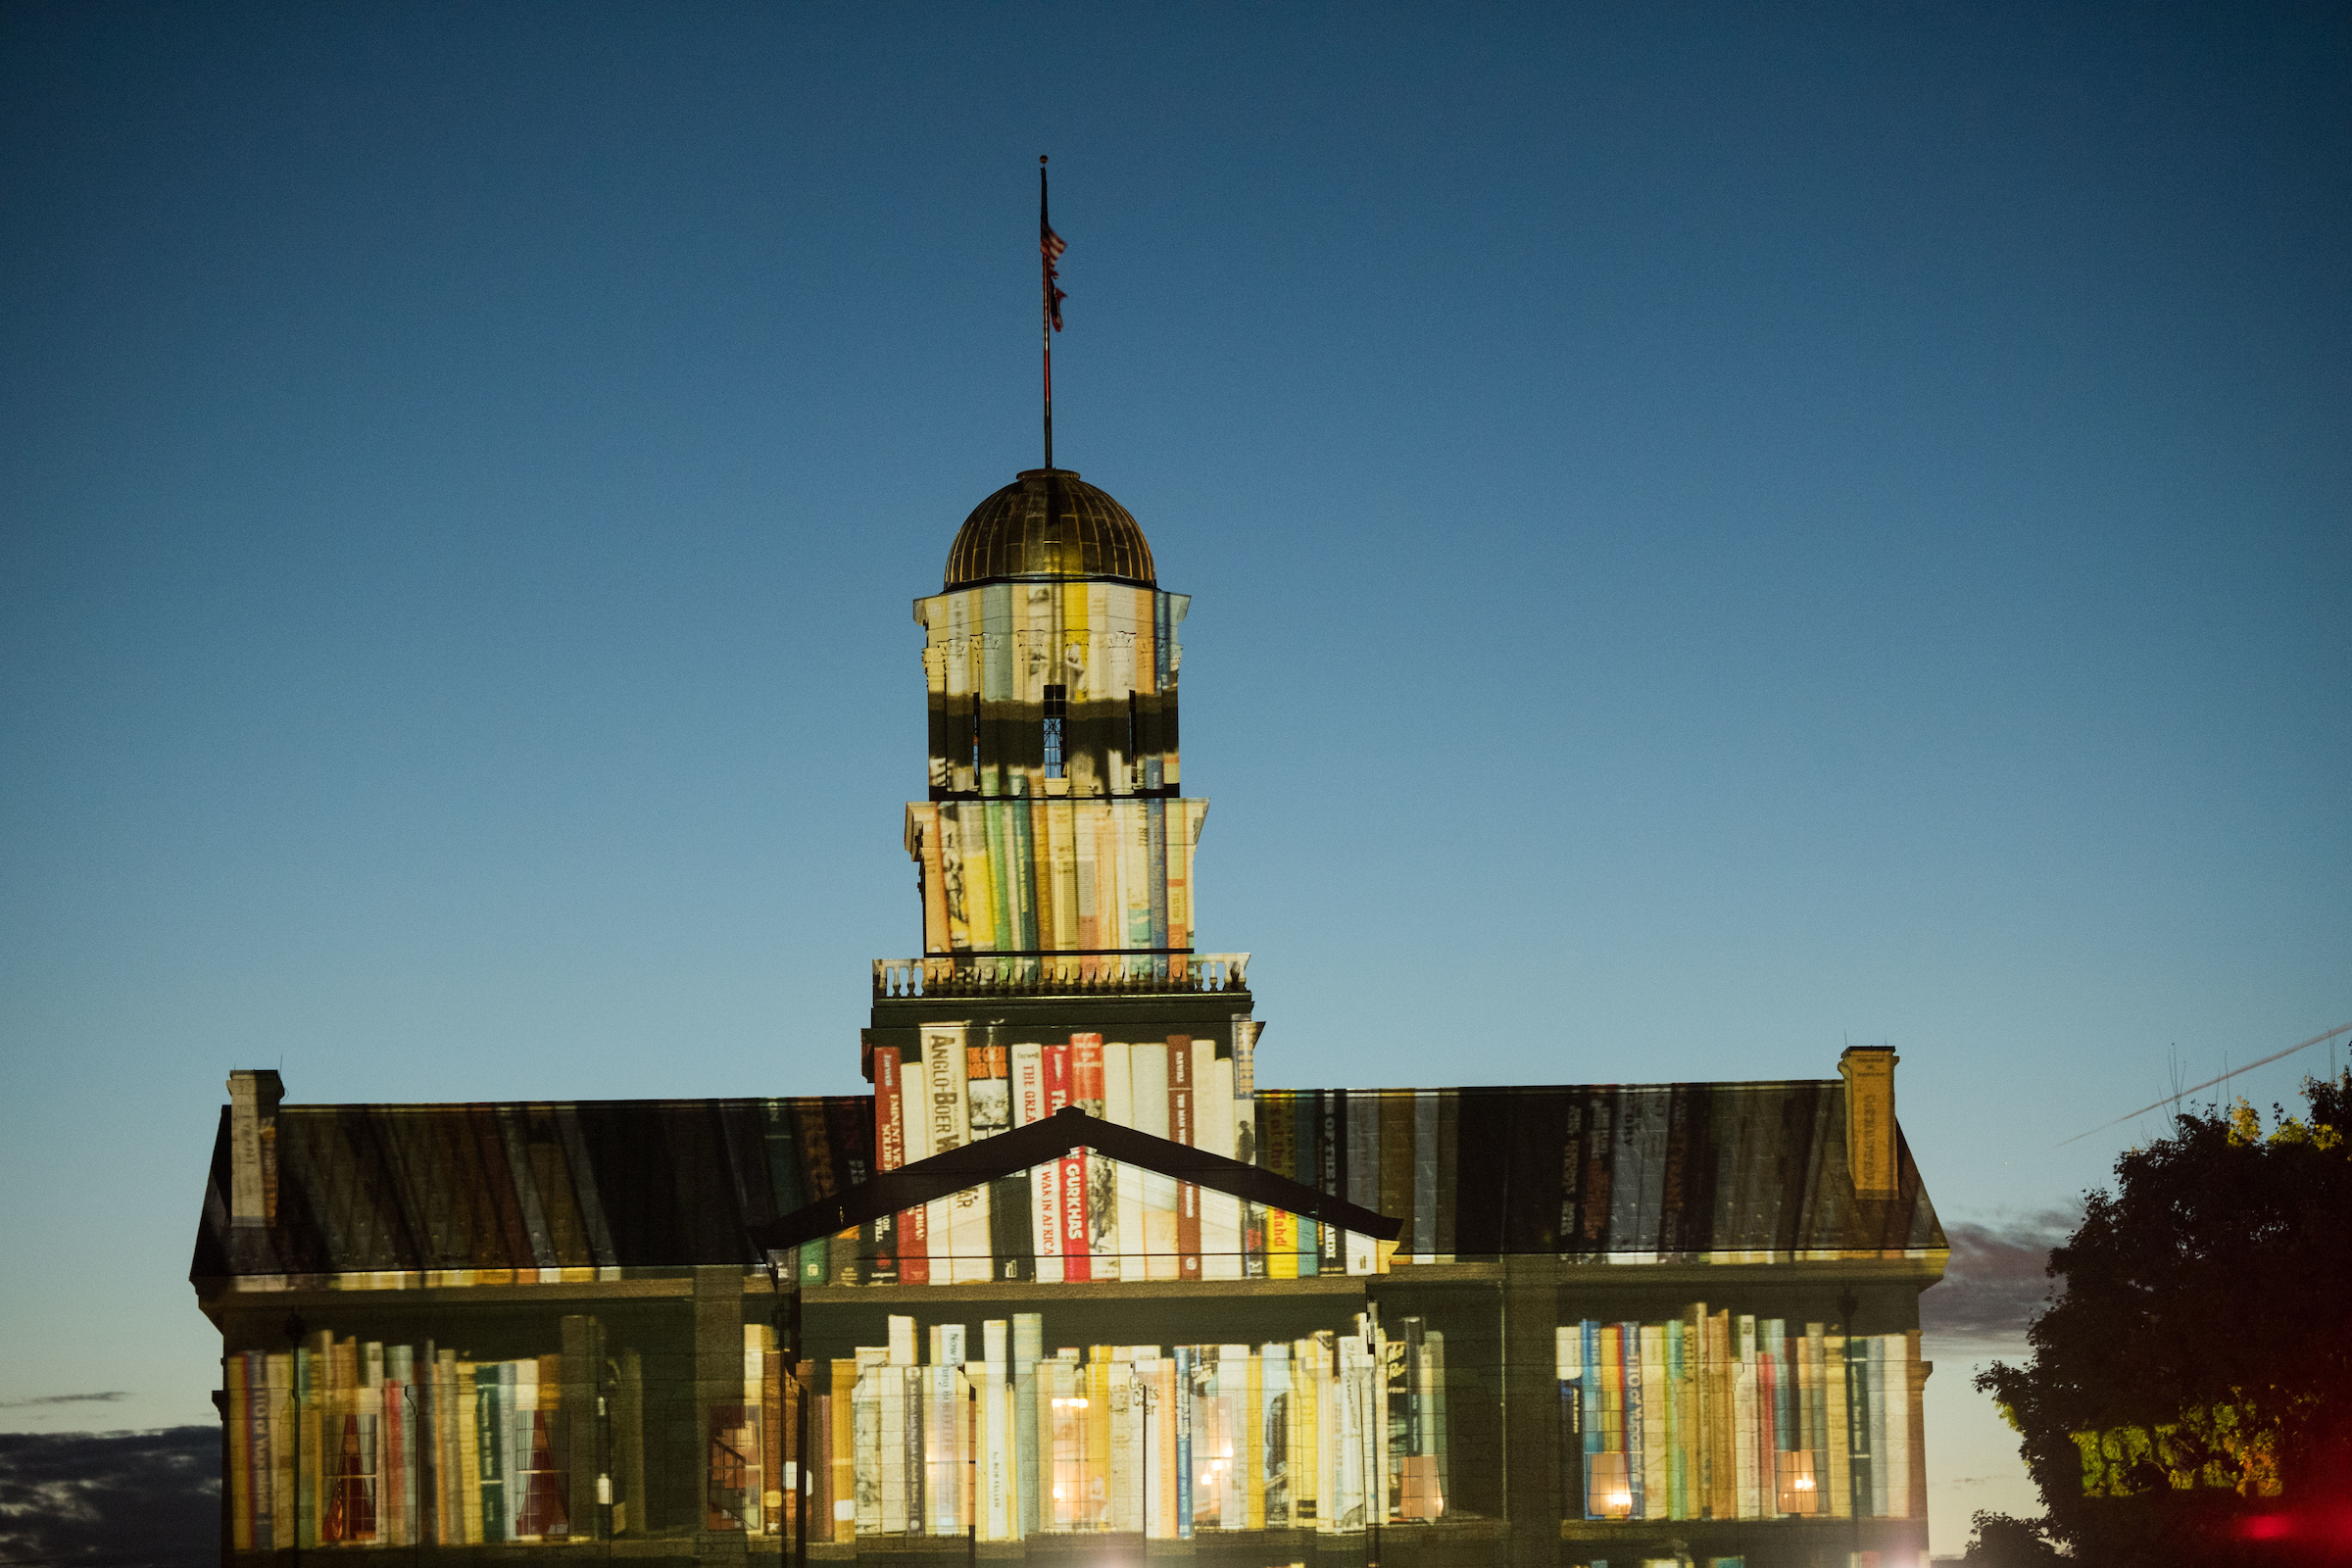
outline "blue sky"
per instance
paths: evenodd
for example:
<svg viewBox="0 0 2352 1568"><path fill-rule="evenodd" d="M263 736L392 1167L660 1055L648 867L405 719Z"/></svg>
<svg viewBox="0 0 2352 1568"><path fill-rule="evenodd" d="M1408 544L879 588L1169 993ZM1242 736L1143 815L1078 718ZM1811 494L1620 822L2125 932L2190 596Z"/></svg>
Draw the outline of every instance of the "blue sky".
<svg viewBox="0 0 2352 1568"><path fill-rule="evenodd" d="M214 1342L183 1281L222 1076L279 1062L299 1101L849 1092L870 960L919 938L899 811L923 779L918 633L906 615L976 501L1038 460L1033 170L1052 152L1070 327L1057 344L1057 455L1139 515L1186 622L1186 784L1214 801L1198 869L1203 945L1252 951L1270 1084L1828 1076L1844 1042L1896 1045L1903 1122L1945 1215L1991 1220L2067 1203L2155 1120L2059 1141L2351 1017L2352 27L2339 7L934 8L12 7L0 15L0 1425L206 1421ZM2326 1046L2243 1080L2258 1102L2286 1098ZM19 1401L122 1389L106 1407Z"/></svg>

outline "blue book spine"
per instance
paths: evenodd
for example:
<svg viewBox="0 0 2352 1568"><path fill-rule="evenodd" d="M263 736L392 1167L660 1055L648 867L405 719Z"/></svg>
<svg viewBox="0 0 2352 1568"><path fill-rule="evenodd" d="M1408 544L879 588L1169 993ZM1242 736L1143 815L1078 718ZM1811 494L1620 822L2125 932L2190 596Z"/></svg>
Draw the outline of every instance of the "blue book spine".
<svg viewBox="0 0 2352 1568"><path fill-rule="evenodd" d="M1667 1413L1675 1418L1669 1428L1671 1436L1667 1447L1669 1498L1667 1516L1678 1519L1690 1517L1686 1460L1690 1435L1685 1428L1680 1414L1671 1404ZM1673 1399L1674 1392L1683 1389L1686 1370L1685 1325L1680 1319L1667 1322L1665 1338L1668 1387L1667 1399Z"/></svg>
<svg viewBox="0 0 2352 1568"><path fill-rule="evenodd" d="M1590 1456L1606 1451L1606 1435L1603 1429L1601 1391L1604 1379L1600 1371L1600 1326L1597 1320L1581 1320L1583 1347L1582 1368L1585 1374L1582 1385L1582 1398L1584 1403L1583 1446L1587 1457L1586 1517L1600 1517L1591 1510Z"/></svg>
<svg viewBox="0 0 2352 1568"><path fill-rule="evenodd" d="M1193 1417L1194 1411L1193 1349L1180 1346L1175 1349L1177 1484L1176 1495L1177 1531L1180 1540L1193 1537Z"/></svg>

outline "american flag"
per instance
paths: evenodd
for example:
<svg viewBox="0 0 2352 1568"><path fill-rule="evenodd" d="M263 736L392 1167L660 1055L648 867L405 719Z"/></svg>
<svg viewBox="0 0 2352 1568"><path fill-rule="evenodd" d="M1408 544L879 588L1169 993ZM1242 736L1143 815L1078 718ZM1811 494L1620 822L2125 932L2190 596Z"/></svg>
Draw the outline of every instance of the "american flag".
<svg viewBox="0 0 2352 1568"><path fill-rule="evenodd" d="M1047 222L1041 210L1041 235L1040 242L1047 315L1054 331L1063 330L1061 304L1067 295L1057 287L1057 271L1054 263L1066 251L1066 243Z"/></svg>

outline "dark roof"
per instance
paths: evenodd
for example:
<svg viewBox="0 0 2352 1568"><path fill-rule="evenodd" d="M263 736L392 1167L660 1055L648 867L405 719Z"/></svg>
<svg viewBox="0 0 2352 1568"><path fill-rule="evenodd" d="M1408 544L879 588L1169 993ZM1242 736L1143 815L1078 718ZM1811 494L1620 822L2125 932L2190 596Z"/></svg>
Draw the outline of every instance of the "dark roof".
<svg viewBox="0 0 2352 1568"><path fill-rule="evenodd" d="M228 1119L221 1113L193 1276L604 1266L656 1267L760 1261L746 1231L866 1180L871 1164L872 1100L866 1096L796 1099L409 1105L280 1105L275 1116L276 1211L264 1257L230 1267ZM1510 1252L1656 1255L1846 1253L1943 1248L1944 1238L1906 1147L1898 1147L1898 1190L1891 1200L1858 1200L1846 1172L1839 1081L1776 1083L1503 1088L1422 1091L1258 1091L1251 1161L1403 1222L1402 1251L1475 1256Z"/></svg>
<svg viewBox="0 0 2352 1568"><path fill-rule="evenodd" d="M1383 1241L1396 1241L1401 1222L1265 1168L1096 1118L1075 1105L1064 1105L1048 1118L877 1174L838 1198L818 1200L790 1215L752 1227L752 1240L760 1250L786 1250L878 1218L952 1196L990 1181L1034 1170L1079 1149L1269 1208L1290 1212Z"/></svg>
<svg viewBox="0 0 2352 1568"><path fill-rule="evenodd" d="M1892 1198L1858 1199L1846 1166L1842 1081L1470 1088L1437 1091L1258 1091L1256 1162L1311 1182L1308 1165L1331 1152L1322 1169L1353 1200L1405 1219L1400 1251L1463 1256L1526 1253L1674 1257L1898 1251L1944 1248L1946 1241L1906 1144L1897 1129L1897 1186ZM1355 1148L1375 1151L1376 1174L1347 1160Z"/></svg>

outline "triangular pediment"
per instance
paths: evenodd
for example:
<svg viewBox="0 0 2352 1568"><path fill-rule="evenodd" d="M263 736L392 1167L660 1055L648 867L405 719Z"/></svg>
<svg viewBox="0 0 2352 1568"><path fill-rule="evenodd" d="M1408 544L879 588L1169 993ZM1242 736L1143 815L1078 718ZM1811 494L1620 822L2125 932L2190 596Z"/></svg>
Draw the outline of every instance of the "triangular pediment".
<svg viewBox="0 0 2352 1568"><path fill-rule="evenodd" d="M1195 1186L1389 1243L1398 1239L1403 1223L1266 1169L1094 1117L1070 1105L1038 1122L874 1175L865 1182L750 1230L751 1240L765 1252L779 1252L1086 1150Z"/></svg>

